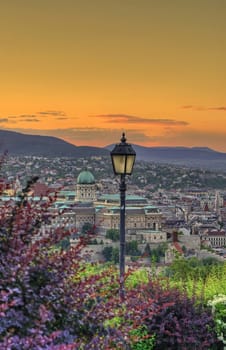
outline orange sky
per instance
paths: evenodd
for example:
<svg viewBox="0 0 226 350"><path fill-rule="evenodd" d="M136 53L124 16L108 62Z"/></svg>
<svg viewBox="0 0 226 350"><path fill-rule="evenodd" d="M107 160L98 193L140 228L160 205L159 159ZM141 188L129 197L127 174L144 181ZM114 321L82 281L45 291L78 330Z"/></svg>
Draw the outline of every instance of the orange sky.
<svg viewBox="0 0 226 350"><path fill-rule="evenodd" d="M9 0L0 3L0 128L26 133L57 136L78 145L93 145L102 146L119 141L122 131L126 132L128 142L152 146L207 146L226 153L226 0L220 0L42 0Z"/></svg>

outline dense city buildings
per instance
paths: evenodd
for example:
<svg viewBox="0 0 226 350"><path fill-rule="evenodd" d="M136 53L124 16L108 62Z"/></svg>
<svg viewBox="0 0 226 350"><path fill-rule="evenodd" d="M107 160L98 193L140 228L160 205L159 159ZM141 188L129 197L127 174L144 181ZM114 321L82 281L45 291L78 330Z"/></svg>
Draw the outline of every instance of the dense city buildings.
<svg viewBox="0 0 226 350"><path fill-rule="evenodd" d="M166 242L168 249L165 256L165 261L169 262L175 251L186 256L201 256L204 250L210 254L217 253L219 258L225 257L226 237L226 173L210 172L206 170L154 164L155 163L137 162L135 167L133 176L129 177L126 200L126 238L128 242L137 241L143 251L147 244L153 247ZM37 175L39 179L29 192L30 200L37 202L47 200L49 195L55 198L49 209L52 219L41 226L41 234L56 227L62 226L74 233L80 234L85 231L85 227L95 227L97 241L108 245L110 240L106 240L106 231L111 230L118 230L120 222L119 185L118 179L113 176L110 160L104 157L95 157L88 159L55 158L51 159L38 157L12 157L7 159L2 170L2 179L0 183L4 184L3 192L0 203L2 205L8 201L17 199L28 179ZM172 237L177 232L177 241Z"/></svg>

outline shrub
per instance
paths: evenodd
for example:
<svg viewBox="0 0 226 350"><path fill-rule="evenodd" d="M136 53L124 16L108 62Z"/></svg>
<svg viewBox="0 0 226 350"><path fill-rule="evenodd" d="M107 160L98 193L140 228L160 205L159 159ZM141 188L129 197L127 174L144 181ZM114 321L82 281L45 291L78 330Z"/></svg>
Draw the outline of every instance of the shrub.
<svg viewBox="0 0 226 350"><path fill-rule="evenodd" d="M149 283L137 288L135 297L129 296L127 309L130 310L128 314L132 319L136 319L148 328L148 335L155 335L155 349L181 350L186 349L210 349L217 341L214 329L214 322L210 310L202 306L196 307L194 299L190 299L185 293L182 293L175 289L171 290L164 289L158 282L149 281ZM139 308L139 303L143 306ZM135 292L131 291L132 295Z"/></svg>
<svg viewBox="0 0 226 350"><path fill-rule="evenodd" d="M119 230L117 229L108 229L106 232L106 238L110 239L115 242L119 241Z"/></svg>
<svg viewBox="0 0 226 350"><path fill-rule="evenodd" d="M111 262L115 264L119 263L119 248L117 247L108 246L103 249L102 253L104 257L107 262Z"/></svg>
<svg viewBox="0 0 226 350"><path fill-rule="evenodd" d="M124 339L128 339L127 346L130 345L129 349L139 349L139 346L147 346L149 341L154 350L162 349L177 350L202 349L200 350L221 349L221 343L217 339L214 322L210 308L201 305L197 306L194 299L191 299L185 294L176 289L169 289L163 288L159 282L150 280L145 284L141 284L134 289L127 290L126 296L124 303L120 303L120 299L113 292L104 305L99 305L98 310L95 311L95 317L103 322L111 330L119 329Z"/></svg>
<svg viewBox="0 0 226 350"><path fill-rule="evenodd" d="M86 277L81 280L79 274L83 268L81 251L85 243L84 238L74 247L69 247L66 251L61 249L51 249L69 236L69 232L63 227L57 229L53 232L47 232L44 237L40 235L41 224L47 220L51 220L48 210L56 198L49 196L47 201L36 204L28 196L29 189L38 179L34 178L27 184L17 203L10 201L0 208L0 337L0 349L22 350L31 349L44 349L50 346L57 348L58 344L63 344L67 350L73 343L73 350L79 347L83 338L87 338L87 342L97 333L104 334L103 325L90 321L87 316L92 306L93 295L101 284L102 274ZM76 275L79 277L75 284Z"/></svg>

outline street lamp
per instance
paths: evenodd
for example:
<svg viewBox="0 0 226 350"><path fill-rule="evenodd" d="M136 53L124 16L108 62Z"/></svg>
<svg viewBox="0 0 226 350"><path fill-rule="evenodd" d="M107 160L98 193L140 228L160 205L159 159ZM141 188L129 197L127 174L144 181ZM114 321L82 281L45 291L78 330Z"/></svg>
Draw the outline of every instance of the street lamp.
<svg viewBox="0 0 226 350"><path fill-rule="evenodd" d="M126 143L125 133L122 133L121 144L116 144L114 148L111 152L111 157L113 168L115 175L120 175L121 179L119 188L120 192L120 252L119 257L120 279L120 284L119 293L121 298L123 299L125 294L124 284L125 266L125 194L126 190L125 175L132 175L133 167L135 162L136 154L134 150L131 145Z"/></svg>

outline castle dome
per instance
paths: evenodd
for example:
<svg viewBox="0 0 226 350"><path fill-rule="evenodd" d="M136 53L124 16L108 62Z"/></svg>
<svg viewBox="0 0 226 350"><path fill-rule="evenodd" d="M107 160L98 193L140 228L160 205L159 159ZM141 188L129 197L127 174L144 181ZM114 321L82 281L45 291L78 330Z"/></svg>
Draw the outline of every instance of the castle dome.
<svg viewBox="0 0 226 350"><path fill-rule="evenodd" d="M93 175L90 171L86 170L82 171L78 176L77 180L77 184L83 185L84 184L95 184L95 179Z"/></svg>

